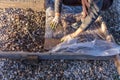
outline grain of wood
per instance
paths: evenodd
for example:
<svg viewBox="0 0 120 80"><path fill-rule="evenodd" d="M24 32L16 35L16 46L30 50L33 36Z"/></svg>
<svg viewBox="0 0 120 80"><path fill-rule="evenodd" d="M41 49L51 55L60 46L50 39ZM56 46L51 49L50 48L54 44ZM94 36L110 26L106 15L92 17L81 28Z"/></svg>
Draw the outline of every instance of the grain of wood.
<svg viewBox="0 0 120 80"><path fill-rule="evenodd" d="M23 9L29 8L39 11L46 9L45 8L45 0L0 0L0 8L12 8L10 7L15 8L25 8Z"/></svg>

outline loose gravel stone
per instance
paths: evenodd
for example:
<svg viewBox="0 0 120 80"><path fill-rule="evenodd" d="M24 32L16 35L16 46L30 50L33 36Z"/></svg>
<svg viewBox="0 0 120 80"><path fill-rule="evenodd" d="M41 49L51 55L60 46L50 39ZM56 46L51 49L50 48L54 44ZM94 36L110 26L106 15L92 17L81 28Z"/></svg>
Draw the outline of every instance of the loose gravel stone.
<svg viewBox="0 0 120 80"><path fill-rule="evenodd" d="M60 60L56 61L54 60L48 61L46 60L42 61L35 65L32 65L24 64L20 61L14 61L2 59L0 61L3 64L0 64L1 68L1 72L0 75L1 80L4 80L6 78L8 80L14 79L14 80L18 79L21 80L118 80L120 79L113 62L112 60L106 61L92 61L86 60L88 61L80 60L75 60L71 61L65 60L61 62Z"/></svg>
<svg viewBox="0 0 120 80"><path fill-rule="evenodd" d="M43 51L44 39L44 34L45 32L44 33L45 28L44 30L45 22L45 12L43 11L33 11L32 9L28 9L12 8L6 8L4 9L0 9L1 10L0 13L0 50L5 51L24 51L35 52L39 52Z"/></svg>

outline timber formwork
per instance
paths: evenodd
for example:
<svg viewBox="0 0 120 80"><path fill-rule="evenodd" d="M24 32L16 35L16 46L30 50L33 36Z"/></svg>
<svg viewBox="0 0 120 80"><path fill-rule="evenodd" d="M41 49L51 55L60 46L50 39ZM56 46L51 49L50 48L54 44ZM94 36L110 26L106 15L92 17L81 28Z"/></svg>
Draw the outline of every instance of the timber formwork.
<svg viewBox="0 0 120 80"><path fill-rule="evenodd" d="M44 2L47 0L0 0L0 8L10 8L8 7L17 8L24 8L24 9L28 8L32 8L34 10L41 11L39 10L44 10L45 8L46 3Z"/></svg>
<svg viewBox="0 0 120 80"><path fill-rule="evenodd" d="M65 52L62 53L58 52L54 53L46 52L41 53L43 52L39 53L41 52L0 52L0 58L5 58L14 59L18 60L16 59L31 59L32 61L32 59L47 60L58 60L56 59L61 60L59 59L68 60L76 60L74 59L79 60L107 60L112 59L116 56L104 56L106 57L98 56L94 56L82 54L69 53Z"/></svg>

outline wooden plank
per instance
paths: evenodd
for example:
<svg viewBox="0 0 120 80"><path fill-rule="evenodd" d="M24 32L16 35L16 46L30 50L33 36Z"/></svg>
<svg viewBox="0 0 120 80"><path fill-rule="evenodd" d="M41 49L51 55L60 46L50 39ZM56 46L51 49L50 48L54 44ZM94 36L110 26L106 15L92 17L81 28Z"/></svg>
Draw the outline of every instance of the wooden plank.
<svg viewBox="0 0 120 80"><path fill-rule="evenodd" d="M44 10L45 8L45 0L0 0L0 8L12 8L10 7L15 8L22 8L26 9L27 8L31 8L38 11L40 10Z"/></svg>
<svg viewBox="0 0 120 80"><path fill-rule="evenodd" d="M53 53L55 54L46 52L42 53L36 53L32 52L34 53L30 52L0 52L0 58L4 58L15 59L25 59L30 58L31 59L36 57L41 60L54 60L52 59L58 60L62 59L67 60L107 60L112 59L116 56L104 56L106 57L98 56L93 56L81 54L67 53L61 53L63 54L59 53Z"/></svg>

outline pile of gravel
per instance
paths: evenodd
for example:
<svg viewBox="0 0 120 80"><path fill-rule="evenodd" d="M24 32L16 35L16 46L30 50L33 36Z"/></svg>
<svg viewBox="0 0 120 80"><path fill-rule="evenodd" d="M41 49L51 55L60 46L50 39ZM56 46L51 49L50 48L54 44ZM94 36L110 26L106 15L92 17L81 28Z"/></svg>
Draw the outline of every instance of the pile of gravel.
<svg viewBox="0 0 120 80"><path fill-rule="evenodd" d="M113 61L88 61L80 60L82 61L75 60L71 61L63 60L58 60L42 61L35 65L30 64L32 65L23 64L22 62L18 61L14 61L2 59L0 61L0 80L118 80L120 79L115 67Z"/></svg>
<svg viewBox="0 0 120 80"><path fill-rule="evenodd" d="M6 8L4 9L0 9L0 50L5 51L23 51L36 52L36 51L38 52L43 51L44 39L45 28L44 30L45 23L45 12L43 11L38 11L38 12L31 9L27 9L13 8Z"/></svg>

